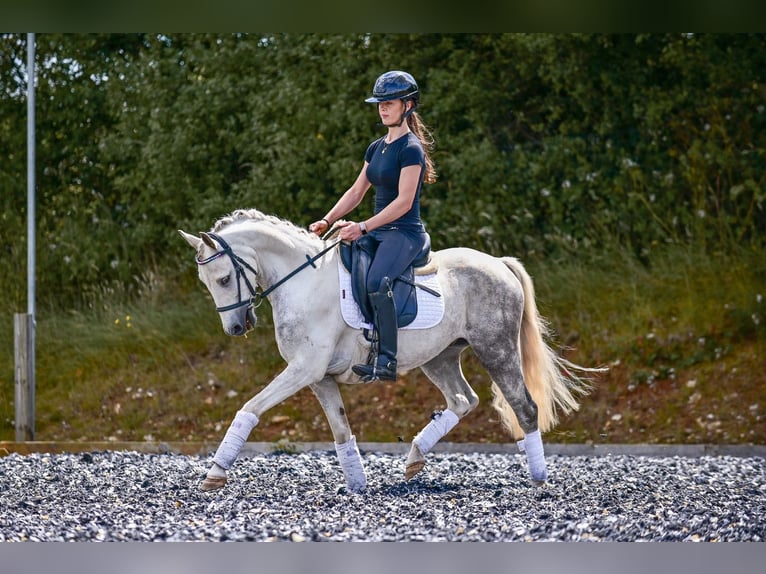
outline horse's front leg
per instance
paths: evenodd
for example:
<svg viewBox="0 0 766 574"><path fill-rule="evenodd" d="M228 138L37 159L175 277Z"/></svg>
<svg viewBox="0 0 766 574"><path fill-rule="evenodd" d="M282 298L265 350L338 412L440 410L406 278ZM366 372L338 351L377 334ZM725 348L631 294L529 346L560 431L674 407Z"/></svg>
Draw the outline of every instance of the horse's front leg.
<svg viewBox="0 0 766 574"><path fill-rule="evenodd" d="M221 488L227 483L227 470L232 466L253 428L258 424L260 416L269 409L279 404L306 386L319 379L322 375L313 375L299 367L290 365L282 372L254 397L247 402L237 413L218 448L213 458L213 463L200 487L204 492Z"/></svg>
<svg viewBox="0 0 766 574"><path fill-rule="evenodd" d="M447 348L438 356L421 367L426 376L433 382L442 393L447 403L447 410L432 414L432 419L424 429L414 438L406 461L405 478L407 482L425 468L426 461L425 456L461 419L478 405L479 401L478 397L464 377L460 364L460 357L465 345L455 345Z"/></svg>
<svg viewBox="0 0 766 574"><path fill-rule="evenodd" d="M332 377L327 376L318 383L314 384L310 387L316 396L325 414L332 431L335 443L335 448L348 490L352 492L362 492L366 487L367 479L359 450L354 437L351 432L343 402L337 383Z"/></svg>
<svg viewBox="0 0 766 574"><path fill-rule="evenodd" d="M458 423L460 418L455 412L450 409L443 410L445 411L433 413L431 422L413 439L412 445L405 463L405 480L409 481L425 467L426 461L425 456L436 444L445 435Z"/></svg>

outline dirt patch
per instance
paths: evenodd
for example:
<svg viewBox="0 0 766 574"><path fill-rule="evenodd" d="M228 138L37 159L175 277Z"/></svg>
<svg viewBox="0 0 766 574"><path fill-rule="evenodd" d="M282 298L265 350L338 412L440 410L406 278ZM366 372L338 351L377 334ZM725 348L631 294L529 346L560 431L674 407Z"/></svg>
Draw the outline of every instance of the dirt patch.
<svg viewBox="0 0 766 574"><path fill-rule="evenodd" d="M607 373L599 377L591 394L582 398L580 411L561 417L559 425L545 436L549 442L574 443L766 444L766 403L763 390L766 386L766 371L755 345L746 345L717 362L697 364L662 377L645 375L643 371L615 361ZM361 441L384 442L409 441L428 421L432 412L446 407L440 393L419 370L400 377L397 382L341 387L352 429ZM311 392L305 389L268 415L256 431L259 440L323 441L332 435ZM465 362L466 376L481 399L480 405L449 433L447 440L455 442L506 442L510 440L490 404L489 379L469 355Z"/></svg>

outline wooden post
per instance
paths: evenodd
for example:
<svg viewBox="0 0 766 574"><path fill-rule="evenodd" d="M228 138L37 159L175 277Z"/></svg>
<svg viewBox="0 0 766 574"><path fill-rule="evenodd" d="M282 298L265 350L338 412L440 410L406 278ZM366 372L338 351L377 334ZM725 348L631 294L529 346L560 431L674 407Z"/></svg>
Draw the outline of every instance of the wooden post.
<svg viewBox="0 0 766 574"><path fill-rule="evenodd" d="M34 315L17 313L14 317L15 357L15 436L17 442L32 441L35 437L35 332Z"/></svg>

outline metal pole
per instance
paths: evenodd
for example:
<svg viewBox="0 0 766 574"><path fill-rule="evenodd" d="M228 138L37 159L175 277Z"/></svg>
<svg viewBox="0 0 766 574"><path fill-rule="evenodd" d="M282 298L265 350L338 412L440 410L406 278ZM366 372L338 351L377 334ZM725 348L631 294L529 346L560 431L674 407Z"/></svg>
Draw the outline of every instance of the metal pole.
<svg viewBox="0 0 766 574"><path fill-rule="evenodd" d="M27 295L27 314L16 314L14 324L15 346L15 434L17 442L34 440L35 436L35 271L35 95L35 36L30 32L27 36L27 85L28 89L27 156L28 188L27 216L28 220L27 255L28 286Z"/></svg>
<svg viewBox="0 0 766 574"><path fill-rule="evenodd" d="M28 98L27 113L28 117L27 128L27 142L28 192L27 196L28 234L28 286L27 295L28 313L34 317L35 313L35 195L36 188L35 173L35 152L36 148L35 141L35 34L31 33L27 35L27 66Z"/></svg>

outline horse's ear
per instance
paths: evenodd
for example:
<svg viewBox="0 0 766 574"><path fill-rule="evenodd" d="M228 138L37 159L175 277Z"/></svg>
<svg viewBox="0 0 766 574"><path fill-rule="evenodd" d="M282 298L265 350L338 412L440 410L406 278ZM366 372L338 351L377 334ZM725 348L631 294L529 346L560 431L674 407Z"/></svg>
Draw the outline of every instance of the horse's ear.
<svg viewBox="0 0 766 574"><path fill-rule="evenodd" d="M200 236L200 237L204 244L211 248L215 250L219 248L217 246L216 244L212 238L206 233L201 231Z"/></svg>
<svg viewBox="0 0 766 574"><path fill-rule="evenodd" d="M179 234L193 247L198 251L201 247L202 241L201 239L191 234L187 233L182 230L178 230Z"/></svg>

